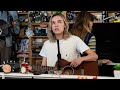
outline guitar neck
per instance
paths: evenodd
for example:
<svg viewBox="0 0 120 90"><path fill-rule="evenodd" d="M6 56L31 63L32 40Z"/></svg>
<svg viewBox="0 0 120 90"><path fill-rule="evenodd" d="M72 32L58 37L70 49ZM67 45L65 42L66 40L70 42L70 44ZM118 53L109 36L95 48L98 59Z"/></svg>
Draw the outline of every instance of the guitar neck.
<svg viewBox="0 0 120 90"><path fill-rule="evenodd" d="M33 70L40 71L47 71L54 70L54 67L48 66L44 66L34 65L32 66Z"/></svg>

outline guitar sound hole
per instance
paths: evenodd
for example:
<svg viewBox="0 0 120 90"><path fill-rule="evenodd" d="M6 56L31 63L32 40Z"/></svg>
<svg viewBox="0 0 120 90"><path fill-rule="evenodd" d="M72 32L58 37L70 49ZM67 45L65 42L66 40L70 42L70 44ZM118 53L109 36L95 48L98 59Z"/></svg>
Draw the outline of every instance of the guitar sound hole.
<svg viewBox="0 0 120 90"><path fill-rule="evenodd" d="M73 75L74 73L74 69L73 68L69 66L65 66L63 69L63 72L61 72L65 75Z"/></svg>

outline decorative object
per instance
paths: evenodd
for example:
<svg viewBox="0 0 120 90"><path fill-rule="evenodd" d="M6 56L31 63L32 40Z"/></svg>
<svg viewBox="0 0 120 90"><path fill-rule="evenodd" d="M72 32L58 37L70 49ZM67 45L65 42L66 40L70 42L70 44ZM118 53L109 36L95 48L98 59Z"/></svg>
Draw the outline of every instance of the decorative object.
<svg viewBox="0 0 120 90"><path fill-rule="evenodd" d="M119 78L120 80L120 64L116 64L114 67L114 76L115 78Z"/></svg>

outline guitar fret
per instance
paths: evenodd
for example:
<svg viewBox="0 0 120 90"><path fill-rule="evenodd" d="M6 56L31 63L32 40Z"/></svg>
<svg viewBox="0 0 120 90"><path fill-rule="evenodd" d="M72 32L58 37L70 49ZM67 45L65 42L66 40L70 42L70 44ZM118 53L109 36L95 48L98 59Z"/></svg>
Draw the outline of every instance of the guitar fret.
<svg viewBox="0 0 120 90"><path fill-rule="evenodd" d="M37 71L41 70L46 71L54 70L54 67L46 66L34 65L32 66L33 70L39 70Z"/></svg>

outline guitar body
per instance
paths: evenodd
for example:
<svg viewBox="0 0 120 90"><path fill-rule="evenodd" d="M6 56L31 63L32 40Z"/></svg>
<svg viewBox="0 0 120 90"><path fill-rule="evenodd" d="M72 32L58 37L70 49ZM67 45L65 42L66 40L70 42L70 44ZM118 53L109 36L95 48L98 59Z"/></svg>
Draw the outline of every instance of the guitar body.
<svg viewBox="0 0 120 90"><path fill-rule="evenodd" d="M63 74L67 71L70 72L69 74L74 74L74 75L92 75L92 76L98 76L99 71L98 71L98 65L97 62L94 61L86 61L86 62L82 62L78 67L72 67L72 66L70 66L70 62L67 61L63 59L59 60L59 63L61 66L62 67L62 72L63 72ZM55 66L57 68L58 61ZM70 69L72 69L70 70ZM66 67L67 66L67 67ZM72 72L72 73L71 73Z"/></svg>

